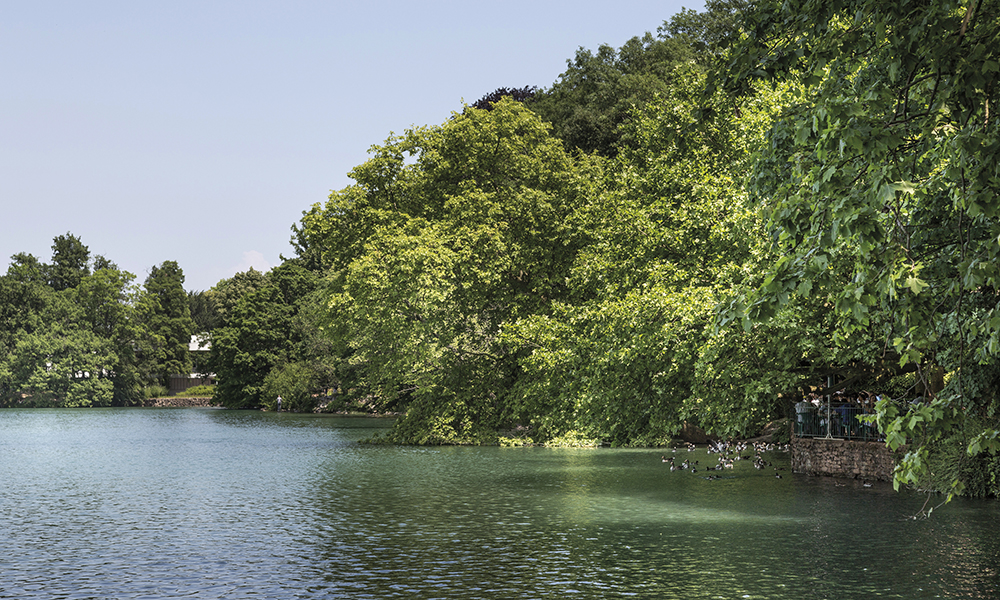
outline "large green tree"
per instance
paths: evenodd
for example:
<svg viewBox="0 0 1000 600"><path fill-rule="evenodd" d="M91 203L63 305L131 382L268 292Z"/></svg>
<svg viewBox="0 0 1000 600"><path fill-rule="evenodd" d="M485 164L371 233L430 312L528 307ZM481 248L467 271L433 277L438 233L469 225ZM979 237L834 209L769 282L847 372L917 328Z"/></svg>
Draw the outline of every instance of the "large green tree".
<svg viewBox="0 0 1000 600"><path fill-rule="evenodd" d="M627 121L632 108L649 102L670 88L673 69L680 64L693 62L695 56L688 38L672 38L662 30L657 37L649 33L631 38L619 49L603 43L595 52L581 47L572 60L567 61L567 69L551 87L537 93L529 102L530 107L545 120L554 124L553 134L563 140L568 149L595 153L605 156L615 156L621 143L620 126Z"/></svg>
<svg viewBox="0 0 1000 600"><path fill-rule="evenodd" d="M760 222L740 184L750 166L754 146L761 138L781 94L763 94L756 106L707 121L693 118L704 80L701 70L681 64L670 76L675 83L657 100L636 108L620 131L632 140L606 168L605 191L586 205L579 215L590 241L577 255L569 281L575 292L552 313L518 321L504 333L532 350L522 361L524 374L518 381L515 400L538 440L566 434L571 427L582 437L618 444L653 444L666 442L689 421L722 435L752 434L781 412L772 398L769 403L717 393L715 375L699 367L699 358L712 349L714 308L732 289L753 283L757 266L767 255L760 242ZM722 97L715 99L720 108L726 104Z"/></svg>
<svg viewBox="0 0 1000 600"><path fill-rule="evenodd" d="M167 386L169 375L178 374L188 375L191 371L192 365L189 353L189 343L195 328L190 313L190 307L187 295L183 287L184 277L183 271L175 261L165 261L160 265L152 268L144 283L145 290L151 304L148 325L149 329L156 337L156 375L161 384Z"/></svg>
<svg viewBox="0 0 1000 600"><path fill-rule="evenodd" d="M216 300L211 290L189 291L188 296L191 317L195 324L195 331L201 333L211 332L215 328L220 325L221 321L219 311L216 304Z"/></svg>
<svg viewBox="0 0 1000 600"><path fill-rule="evenodd" d="M51 289L47 284L44 265L34 256L22 253L13 256L6 275L0 278L0 353L7 354L20 335L32 332L41 326L40 315L51 296Z"/></svg>
<svg viewBox="0 0 1000 600"><path fill-rule="evenodd" d="M915 404L882 403L878 419L893 449L907 443L908 451L897 472L897 483L916 481L925 470L929 446L960 429L969 453L998 449L996 365L1000 344L1000 255L1000 140L996 119L1000 65L1000 12L995 2L934 0L906 2L792 0L758 3L744 24L746 33L717 82L734 97L748 98L757 80L796 80L804 90L773 127L753 181L753 193L770 219L771 239L777 258L760 290L730 314L761 320L798 298L819 297L837 317L837 331L842 338L872 332L881 339L881 355L917 370L923 402ZM948 388L940 389L947 371Z"/></svg>
<svg viewBox="0 0 1000 600"><path fill-rule="evenodd" d="M535 90L528 96L520 90L507 90L524 101L546 121L552 123L554 135L563 140L568 150L594 153L608 157L615 156L623 146L638 147L638 140L631 137L628 125L634 110L650 103L657 103L677 86L685 86L686 71L677 68L687 67L702 71L709 69L721 53L726 42L735 32L738 18L746 10L747 0L708 0L705 11L683 10L663 23L654 34L648 32L630 39L618 49L603 43L595 52L581 47L567 63L567 70L547 89ZM489 102L489 95L480 102Z"/></svg>
<svg viewBox="0 0 1000 600"><path fill-rule="evenodd" d="M504 398L517 371L518 348L500 342L502 327L520 316L549 312L553 302L570 294L566 278L577 251L585 241L575 221L576 210L592 194L594 161L572 159L533 112L505 97L488 111L469 108L440 126L414 129L373 149L371 159L351 172L356 183L305 214L298 232L298 248L331 268L328 329L339 343L340 352L360 376L353 388L375 407L408 407L408 415L397 424L395 440L414 442L467 441L511 423Z"/></svg>
<svg viewBox="0 0 1000 600"><path fill-rule="evenodd" d="M155 364L150 360L154 343L148 324L151 307L150 299L134 282L135 276L127 271L122 271L109 261L102 261L92 274L82 279L73 294L76 304L82 311L80 322L83 329L110 343L113 355L110 364L104 367L102 375L110 379L112 384L112 402L117 405L133 405L142 403L144 388L148 383Z"/></svg>
<svg viewBox="0 0 1000 600"><path fill-rule="evenodd" d="M53 253L52 262L47 268L50 286L57 291L76 287L79 283L90 271L89 267L90 253L88 247L84 245L80 239L70 233L55 237L52 246Z"/></svg>

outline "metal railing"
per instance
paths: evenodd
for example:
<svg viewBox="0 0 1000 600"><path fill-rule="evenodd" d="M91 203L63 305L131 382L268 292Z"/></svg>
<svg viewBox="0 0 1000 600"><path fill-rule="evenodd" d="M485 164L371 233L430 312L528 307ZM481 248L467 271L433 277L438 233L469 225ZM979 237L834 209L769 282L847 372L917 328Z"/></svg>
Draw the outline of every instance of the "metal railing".
<svg viewBox="0 0 1000 600"><path fill-rule="evenodd" d="M828 437L840 439L870 441L884 441L884 437L875 424L868 424L858 418L866 414L860 407L851 405L845 406L829 406L829 419L826 404L816 407L811 407L807 410L797 409L796 420L794 424L794 435L798 437Z"/></svg>

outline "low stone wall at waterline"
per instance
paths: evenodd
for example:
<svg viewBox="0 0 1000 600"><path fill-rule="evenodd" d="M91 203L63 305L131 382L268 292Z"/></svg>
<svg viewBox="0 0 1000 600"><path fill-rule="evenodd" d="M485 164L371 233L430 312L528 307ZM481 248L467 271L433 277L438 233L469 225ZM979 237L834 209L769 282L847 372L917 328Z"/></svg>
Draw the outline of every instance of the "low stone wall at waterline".
<svg viewBox="0 0 1000 600"><path fill-rule="evenodd" d="M815 438L793 438L790 445L791 467L794 472L816 475L821 475L869 480L891 481L895 464L894 454L881 442Z"/></svg>
<svg viewBox="0 0 1000 600"><path fill-rule="evenodd" d="M193 397L174 396L170 397L150 398L143 405L149 407L189 408L190 407L208 407L213 406L213 399L210 397Z"/></svg>

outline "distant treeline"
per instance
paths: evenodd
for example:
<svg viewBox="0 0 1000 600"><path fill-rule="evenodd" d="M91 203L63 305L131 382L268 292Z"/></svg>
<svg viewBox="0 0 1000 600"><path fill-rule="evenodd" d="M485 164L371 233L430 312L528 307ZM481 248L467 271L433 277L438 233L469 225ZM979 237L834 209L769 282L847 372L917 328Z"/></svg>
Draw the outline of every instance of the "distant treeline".
<svg viewBox="0 0 1000 600"><path fill-rule="evenodd" d="M134 283L136 277L102 256L91 257L88 247L69 232L53 239L51 263L45 263L29 253L14 254L6 274L0 277L0 406L38 407L137 406L151 393L160 394L170 374L191 373L192 365L188 347L193 327L182 269L170 260L153 267L142 286Z"/></svg>

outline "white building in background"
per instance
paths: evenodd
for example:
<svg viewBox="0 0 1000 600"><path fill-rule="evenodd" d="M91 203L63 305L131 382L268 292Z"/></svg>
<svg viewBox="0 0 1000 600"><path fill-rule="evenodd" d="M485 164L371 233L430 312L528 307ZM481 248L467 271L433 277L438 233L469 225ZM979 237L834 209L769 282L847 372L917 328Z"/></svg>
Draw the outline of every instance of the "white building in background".
<svg viewBox="0 0 1000 600"><path fill-rule="evenodd" d="M192 373L187 375L179 374L169 376L169 390L170 394L177 394L197 385L210 385L214 384L215 373ZM202 363L204 359L199 359L198 354L206 355L211 347L211 342L209 333L201 333L199 334L193 334L189 342L189 350L192 354L193 361L197 364Z"/></svg>

